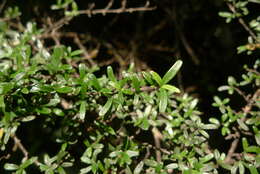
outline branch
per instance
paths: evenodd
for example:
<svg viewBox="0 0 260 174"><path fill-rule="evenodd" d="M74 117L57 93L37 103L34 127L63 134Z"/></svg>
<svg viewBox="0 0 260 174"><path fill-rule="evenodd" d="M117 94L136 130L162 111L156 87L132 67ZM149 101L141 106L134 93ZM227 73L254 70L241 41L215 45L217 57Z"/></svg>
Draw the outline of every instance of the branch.
<svg viewBox="0 0 260 174"><path fill-rule="evenodd" d="M238 155L234 155L239 142L240 136L241 138L241 133L234 127L232 128L236 131L235 132L234 134L231 134L225 137L226 140L233 138L234 139L228 151L227 158L226 156L225 162L231 164L229 163L233 163L234 160L231 158ZM245 115L249 113L250 112L252 107L256 101L257 101L260 96L260 89L258 89L250 99L246 101L248 102L246 106L242 108L242 110ZM241 118L241 120L243 123L246 119L246 117ZM244 133L243 131L242 133Z"/></svg>
<svg viewBox="0 0 260 174"><path fill-rule="evenodd" d="M243 26L246 31L249 32L249 33L253 39L257 42L259 42L258 38L257 37L254 32L250 29L244 20L240 17L238 17L238 19L239 23ZM227 5L229 8L233 13L237 13L236 9L235 8L231 3L227 3Z"/></svg>
<svg viewBox="0 0 260 174"><path fill-rule="evenodd" d="M14 144L13 151L16 151L17 148L22 152L24 156L23 160L27 160L29 157L29 153L28 151L21 142L21 140L14 134L12 137L14 141ZM40 165L40 163L37 159L34 163L37 165Z"/></svg>
<svg viewBox="0 0 260 174"><path fill-rule="evenodd" d="M115 9L111 9L109 8L113 5L113 1L110 1L106 7L101 9L93 9L94 4L91 8L84 10L79 10L78 13L80 15L85 14L91 17L92 15L101 14L105 15L110 13L111 14L129 13L144 11L151 11L156 9L156 7L151 7L149 6L150 4L148 0L145 5L146 6L140 7L126 8L126 0L123 0L120 8Z"/></svg>
<svg viewBox="0 0 260 174"><path fill-rule="evenodd" d="M155 127L153 127L152 130L152 132L154 139L156 149L161 149L160 142L163 138L163 137L159 130ZM156 150L156 158L157 162L161 162L161 152L160 150Z"/></svg>
<svg viewBox="0 0 260 174"><path fill-rule="evenodd" d="M23 160L27 160L29 155L28 151L27 151L21 142L21 140L15 135L11 138L13 138L15 144L13 148L13 151L16 151L17 148L19 148L23 154L24 156Z"/></svg>

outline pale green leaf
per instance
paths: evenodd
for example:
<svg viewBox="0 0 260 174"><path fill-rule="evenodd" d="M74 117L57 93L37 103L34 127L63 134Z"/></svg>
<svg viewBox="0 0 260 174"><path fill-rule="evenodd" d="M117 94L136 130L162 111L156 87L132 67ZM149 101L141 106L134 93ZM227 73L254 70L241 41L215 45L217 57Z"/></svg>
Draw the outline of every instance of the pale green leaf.
<svg viewBox="0 0 260 174"><path fill-rule="evenodd" d="M103 106L99 113L100 116L104 116L109 110L112 105L113 99L114 98L109 98L105 105Z"/></svg>
<svg viewBox="0 0 260 174"><path fill-rule="evenodd" d="M167 85L164 85L160 88L166 89L174 93L180 93L180 89L179 89L176 87L175 86L166 84Z"/></svg>
<svg viewBox="0 0 260 174"><path fill-rule="evenodd" d="M159 111L161 112L165 112L167 107L168 101L168 97L167 93L165 89L161 89L159 93Z"/></svg>
<svg viewBox="0 0 260 174"><path fill-rule="evenodd" d="M167 84L170 80L174 78L174 77L177 73L181 67L183 62L180 60L176 61L175 63L168 71L164 76L162 80L162 84Z"/></svg>
<svg viewBox="0 0 260 174"><path fill-rule="evenodd" d="M150 73L155 81L156 81L159 86L162 86L163 85L162 80L158 73L154 72L155 71L150 71Z"/></svg>

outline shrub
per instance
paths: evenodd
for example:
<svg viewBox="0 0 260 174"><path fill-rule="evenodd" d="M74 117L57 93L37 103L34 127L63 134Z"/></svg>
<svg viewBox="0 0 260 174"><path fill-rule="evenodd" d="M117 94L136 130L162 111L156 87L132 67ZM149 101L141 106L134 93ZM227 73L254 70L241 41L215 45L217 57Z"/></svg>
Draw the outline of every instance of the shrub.
<svg viewBox="0 0 260 174"><path fill-rule="evenodd" d="M256 61L253 67L245 66L246 73L242 75L242 80L238 81L232 77L228 77L228 85L219 87L219 91L227 91L231 96L236 93L244 99L243 106L238 110L232 107L233 96L226 98L215 96L213 106L220 110L221 118L213 117L206 122L202 121L201 117L203 113L198 110L198 100L181 91L170 83L182 66L182 60L177 60L173 65L162 77L154 71L136 71L133 63L118 76L112 67L108 65L105 71L96 65L89 66L81 56L85 54L84 49L74 50L69 46L62 45L56 40L54 47L50 48L44 45L42 38L48 34L48 30L37 28L37 23L29 22L24 27L20 22L19 17L20 13L18 7L10 7L5 10L5 15L0 22L0 109L1 118L0 125L0 141L1 151L5 154L0 157L5 171L19 173L91 173L124 173L128 174L151 173L157 174L178 173L220 173L228 171L233 172L257 174L260 167L260 146L259 115L260 77L258 72L260 61ZM76 16L83 14L94 15L94 9L83 11L78 10L77 3L72 0L59 1L51 8L55 10L64 10L65 17L61 19L62 26ZM247 14L246 2L227 1L231 12L221 12L220 15L227 18L227 22L237 17L240 22L245 27L241 16ZM238 48L239 53L247 50L249 54L256 49L259 42L259 22L256 18L251 24L249 43ZM226 140L232 140L228 152L222 152L222 148L212 148L210 142L211 134L209 130L220 131ZM242 88L251 89L245 93ZM107 9L104 13L115 11ZM143 10L151 9L146 5ZM49 36L55 40L55 35ZM243 15L237 12L242 11Z"/></svg>

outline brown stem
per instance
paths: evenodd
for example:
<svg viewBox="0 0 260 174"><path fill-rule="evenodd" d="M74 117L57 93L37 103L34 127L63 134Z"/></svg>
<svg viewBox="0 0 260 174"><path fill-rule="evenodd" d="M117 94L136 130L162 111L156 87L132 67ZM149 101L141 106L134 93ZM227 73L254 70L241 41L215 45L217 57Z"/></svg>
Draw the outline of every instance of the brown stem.
<svg viewBox="0 0 260 174"><path fill-rule="evenodd" d="M19 138L14 134L12 137L14 141L14 144L13 151L15 151L17 147L21 152L22 152L24 156L23 160L27 160L29 157L29 153L28 151L24 146ZM37 159L35 162L36 165L40 165L40 163Z"/></svg>
<svg viewBox="0 0 260 174"><path fill-rule="evenodd" d="M157 162L161 162L161 151L157 149L161 149L160 141L161 141L163 137L159 130L155 127L153 127L152 132L154 139L156 149L157 147L156 152L156 158Z"/></svg>

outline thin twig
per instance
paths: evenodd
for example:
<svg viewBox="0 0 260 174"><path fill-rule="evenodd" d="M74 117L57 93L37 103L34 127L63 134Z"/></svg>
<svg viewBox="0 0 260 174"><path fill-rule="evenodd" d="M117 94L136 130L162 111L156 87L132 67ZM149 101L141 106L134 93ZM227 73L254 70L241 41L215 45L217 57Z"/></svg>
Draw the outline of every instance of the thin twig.
<svg viewBox="0 0 260 174"><path fill-rule="evenodd" d="M233 162L233 161L232 157L237 147L239 142L239 138L236 139L232 141L234 142L232 142L228 152L227 156L225 160L226 161L224 162L229 164Z"/></svg>
<svg viewBox="0 0 260 174"><path fill-rule="evenodd" d="M17 147L21 152L22 152L24 156L23 160L26 161L24 160L28 160L29 156L29 152L28 151L24 146L19 138L14 134L12 137L14 141L14 144L13 151L15 151ZM40 164L40 163L37 159L34 163L39 166Z"/></svg>
<svg viewBox="0 0 260 174"><path fill-rule="evenodd" d="M15 135L11 138L13 138L15 145L13 149L14 152L18 146L19 150L20 149L24 156L23 160L27 160L29 155L28 151L26 149L21 142L21 140Z"/></svg>
<svg viewBox="0 0 260 174"><path fill-rule="evenodd" d="M233 161L232 157L234 157L234 154L238 145L240 137L241 137L241 133L234 127L232 128L236 131L235 132L234 134L231 134L225 137L226 141L228 139L234 138L233 142L232 142L230 147L228 151L227 158L226 156L225 162L231 164L229 163L233 163ZM252 99L246 100L247 104L246 106L242 108L242 110L244 114L248 114L251 111L252 107L257 100L259 99L260 95L260 89L258 89L251 98ZM246 119L246 117L244 117L240 119L243 123ZM242 133L244 133L243 131Z"/></svg>
<svg viewBox="0 0 260 174"><path fill-rule="evenodd" d="M124 8L112 9L98 9L90 10L92 9L80 10L79 9L78 14L83 15L81 14L85 14L89 16L99 14L115 14L126 13L130 13L144 11L151 11L156 9L156 7L148 7L144 6L144 7L125 8L124 10Z"/></svg>

